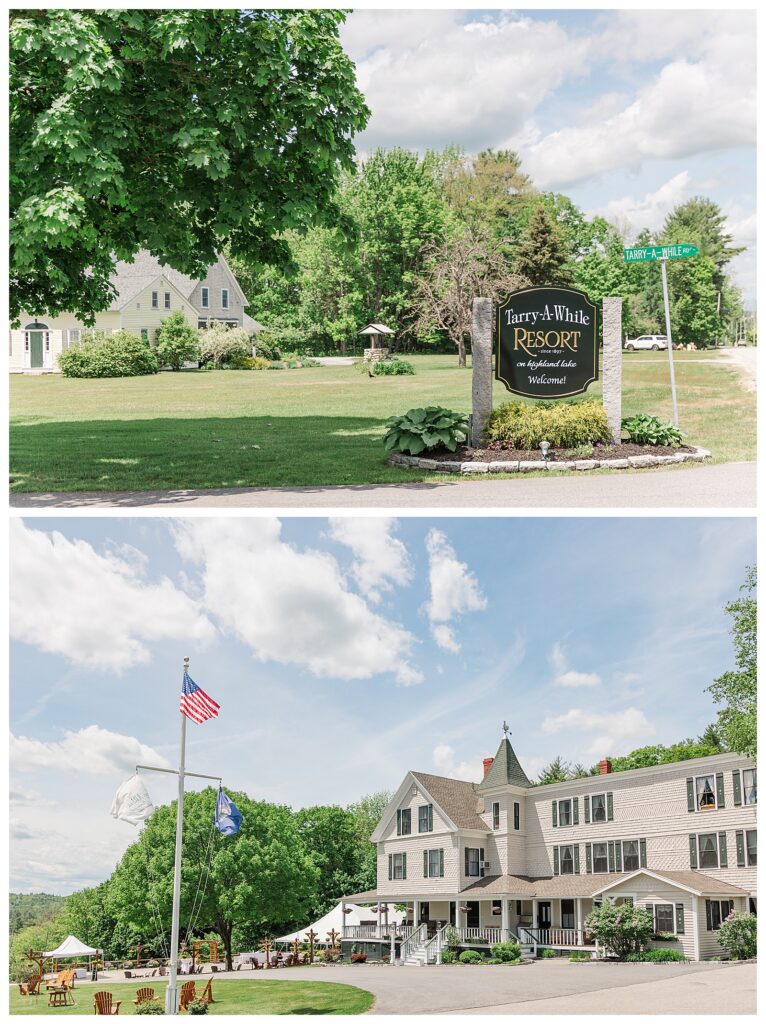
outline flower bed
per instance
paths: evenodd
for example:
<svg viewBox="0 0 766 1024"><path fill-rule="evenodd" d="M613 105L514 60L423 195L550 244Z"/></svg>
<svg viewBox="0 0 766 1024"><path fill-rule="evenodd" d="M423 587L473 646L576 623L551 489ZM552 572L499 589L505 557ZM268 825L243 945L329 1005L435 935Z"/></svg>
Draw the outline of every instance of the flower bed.
<svg viewBox="0 0 766 1024"><path fill-rule="evenodd" d="M428 457L412 456L393 452L388 459L390 465L430 470L436 472L468 475L492 473L608 469L633 469L688 462L701 462L710 458L711 453L706 449L696 446L686 446L676 449L659 449L651 447L626 444L595 449L593 455L588 457L568 457L567 451L550 451L548 460L544 461L539 452L523 451L502 451L461 447L454 452L439 451L429 453Z"/></svg>

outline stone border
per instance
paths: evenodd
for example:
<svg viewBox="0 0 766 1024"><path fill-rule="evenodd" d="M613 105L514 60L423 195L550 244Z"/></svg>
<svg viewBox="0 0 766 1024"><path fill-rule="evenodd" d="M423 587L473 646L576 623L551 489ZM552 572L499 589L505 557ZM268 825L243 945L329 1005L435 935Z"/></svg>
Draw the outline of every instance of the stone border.
<svg viewBox="0 0 766 1024"><path fill-rule="evenodd" d="M506 461L476 462L443 461L394 453L387 459L390 465L464 475L541 471L557 471L607 469L632 469L687 462L701 462L711 457L710 451L701 447L692 446L694 451L667 455L651 455L629 456L623 459L587 459L556 462L510 460Z"/></svg>

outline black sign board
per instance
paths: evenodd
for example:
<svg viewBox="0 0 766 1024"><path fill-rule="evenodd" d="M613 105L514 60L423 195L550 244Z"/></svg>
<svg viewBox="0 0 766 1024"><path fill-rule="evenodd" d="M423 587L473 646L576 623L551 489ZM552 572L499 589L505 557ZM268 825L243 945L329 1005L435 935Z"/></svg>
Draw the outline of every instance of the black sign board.
<svg viewBox="0 0 766 1024"><path fill-rule="evenodd" d="M512 393L520 396L547 399L561 398L585 392L590 384L598 379L598 355L597 308L584 293L573 289L553 287L531 287L512 294L499 307L495 375Z"/></svg>

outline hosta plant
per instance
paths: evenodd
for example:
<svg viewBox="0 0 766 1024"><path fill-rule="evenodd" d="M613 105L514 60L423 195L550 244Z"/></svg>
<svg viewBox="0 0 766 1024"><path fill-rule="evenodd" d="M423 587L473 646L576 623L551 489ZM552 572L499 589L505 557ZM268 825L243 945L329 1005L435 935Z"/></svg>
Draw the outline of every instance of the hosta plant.
<svg viewBox="0 0 766 1024"><path fill-rule="evenodd" d="M626 431L631 442L644 445L679 447L682 443L685 435L670 422L662 421L656 416L641 413L622 421L622 428Z"/></svg>
<svg viewBox="0 0 766 1024"><path fill-rule="evenodd" d="M425 451L443 448L453 451L468 438L468 415L436 406L412 409L402 416L388 418L384 444L387 451L394 451L417 455Z"/></svg>

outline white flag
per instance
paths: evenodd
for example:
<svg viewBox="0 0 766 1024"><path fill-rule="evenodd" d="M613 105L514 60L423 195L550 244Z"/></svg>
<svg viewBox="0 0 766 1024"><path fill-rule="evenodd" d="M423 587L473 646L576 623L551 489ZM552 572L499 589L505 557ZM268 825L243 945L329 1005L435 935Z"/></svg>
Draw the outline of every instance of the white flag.
<svg viewBox="0 0 766 1024"><path fill-rule="evenodd" d="M153 813L154 808L146 788L141 778L136 774L120 786L114 798L111 809L112 816L137 826Z"/></svg>

